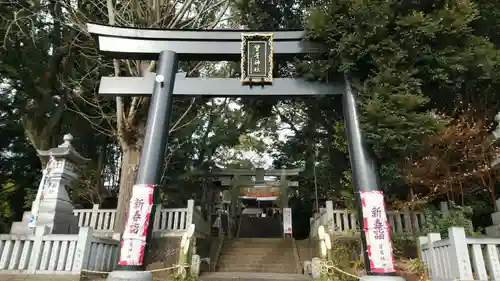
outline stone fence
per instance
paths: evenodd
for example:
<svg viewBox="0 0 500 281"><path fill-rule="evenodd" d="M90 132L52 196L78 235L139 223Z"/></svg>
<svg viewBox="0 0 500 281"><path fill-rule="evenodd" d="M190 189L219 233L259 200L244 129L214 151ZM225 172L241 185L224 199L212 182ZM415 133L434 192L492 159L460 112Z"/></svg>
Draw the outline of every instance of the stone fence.
<svg viewBox="0 0 500 281"><path fill-rule="evenodd" d="M432 281L476 280L500 280L500 263L499 256L500 238L480 237L467 237L464 228L458 227L453 227L448 229L448 239L441 239L440 233L432 233L418 238L420 256L427 268L429 276Z"/></svg>
<svg viewBox="0 0 500 281"><path fill-rule="evenodd" d="M3 274L27 274L68 275L80 275L82 270L106 271L111 271L116 265L118 261L119 249L120 242L116 240L94 237L92 228L84 227L80 228L78 235L70 234L47 234L43 231L48 229L41 227L37 229L35 234L31 235L0 234L0 272Z"/></svg>
<svg viewBox="0 0 500 281"><path fill-rule="evenodd" d="M210 225L203 217L199 208L194 206L194 200L188 200L186 208L162 208L161 205L155 205L153 232L154 237L181 236L190 224L196 224L196 236L208 236L210 233ZM73 212L77 218L79 227L89 227L94 229L94 234L98 236L110 237L113 235L113 231L116 214L116 209L99 209L99 205L94 205L92 209L75 209Z"/></svg>
<svg viewBox="0 0 500 281"><path fill-rule="evenodd" d="M75 209L74 214L78 221L79 229L78 234L51 234L48 227L36 227L34 234L23 235L19 234L0 234L0 274L46 274L69 275L79 275L82 270L101 271L108 272L113 270L118 261L120 246L120 242L117 235L113 232L116 210L110 209L99 209L97 204L91 209ZM210 236L210 225L203 217L199 208L194 206L194 200L188 200L186 208L166 209L156 206L153 235L157 237L181 237L189 225L195 224L195 236L200 237ZM30 213L26 211L25 218L29 217ZM27 219L23 219L23 223L27 223Z"/></svg>
<svg viewBox="0 0 500 281"><path fill-rule="evenodd" d="M326 201L326 208L321 208L319 213L315 213L310 219L310 224L311 228L310 233L310 238L316 238L317 236L318 227L322 225L329 228L330 232L339 234L339 235L359 232L359 227L355 211L344 209L334 209L332 201ZM406 208L400 211L392 210L387 211L388 220L393 234L398 235L417 235L423 232L425 224L425 219L423 211L413 211Z"/></svg>

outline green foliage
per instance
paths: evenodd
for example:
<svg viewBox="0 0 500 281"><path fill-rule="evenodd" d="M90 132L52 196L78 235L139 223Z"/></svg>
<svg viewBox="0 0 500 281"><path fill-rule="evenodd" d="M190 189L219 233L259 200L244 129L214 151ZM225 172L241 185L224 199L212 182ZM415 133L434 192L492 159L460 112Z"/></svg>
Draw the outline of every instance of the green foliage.
<svg viewBox="0 0 500 281"><path fill-rule="evenodd" d="M457 100L473 104L475 109L492 113L498 109L498 90L494 90L497 83L500 63L498 50L487 39L476 34L473 25L480 15L472 1L435 1L431 4L425 2L325 0L319 1L308 12L307 32L310 39L324 42L328 49L327 60L309 64L308 75L320 80L331 81L339 80L339 74L349 73L354 87L359 94L359 105L362 118L362 128L366 141L378 159L383 188L389 188L390 193L406 199L408 192L403 182L402 169L404 162L423 149L423 140L429 136L440 133L448 120L435 112L451 114L461 105Z"/></svg>
<svg viewBox="0 0 500 281"><path fill-rule="evenodd" d="M408 269L410 272L422 275L426 273L427 267L424 262L420 259L409 259L407 262Z"/></svg>
<svg viewBox="0 0 500 281"><path fill-rule="evenodd" d="M10 181L1 185L0 194L0 233L4 233L10 229L11 218L13 217L14 213L14 209L12 203L13 196L16 190L16 184Z"/></svg>
<svg viewBox="0 0 500 281"><path fill-rule="evenodd" d="M341 187L340 191L341 199L343 199L344 203L345 204L347 209L352 210L356 210L356 199L354 186L352 180L352 173L350 169L345 171L344 170L343 176L341 180Z"/></svg>
<svg viewBox="0 0 500 281"><path fill-rule="evenodd" d="M332 241L332 248L327 254L328 257L327 260L332 262L334 266L343 271L356 275L361 270L363 266L363 262L359 254L360 246L358 240L353 240L349 241ZM321 274L319 281L328 281L332 280L347 281L357 280L356 279L337 270L333 270L328 274Z"/></svg>
<svg viewBox="0 0 500 281"><path fill-rule="evenodd" d="M279 0L275 1L269 0L236 0L234 4L238 16L237 21L242 24L246 25L249 29L256 30L269 30L283 28L301 28L302 24L303 6L309 1L305 0Z"/></svg>
<svg viewBox="0 0 500 281"><path fill-rule="evenodd" d="M487 37L494 43L498 46L500 46L500 37L498 31L500 28L500 2L497 0L476 0L475 2L480 12L480 16L474 23L474 28L476 31L476 33Z"/></svg>
<svg viewBox="0 0 500 281"><path fill-rule="evenodd" d="M428 233L440 233L442 238L446 238L448 235L448 228L453 227L463 227L467 235L474 235L478 234L474 231L473 225L471 219L470 219L473 213L473 209L468 206L461 206L449 201L449 211L447 215L440 211L430 208L425 208L424 213L426 222L425 223L425 228Z"/></svg>
<svg viewBox="0 0 500 281"><path fill-rule="evenodd" d="M428 275L428 268L424 261L418 258L413 258L415 259L407 259L403 260L402 265L402 272L404 276L408 276L408 277L404 279L410 279L410 275L411 276L416 279L413 279L419 281L424 281L429 280Z"/></svg>
<svg viewBox="0 0 500 281"><path fill-rule="evenodd" d="M406 259L410 257L415 257L417 253L415 251L417 246L416 241L415 235L399 235L395 233L391 233L391 238L393 253L395 260L402 260Z"/></svg>
<svg viewBox="0 0 500 281"><path fill-rule="evenodd" d="M179 276L175 276L173 279L173 281L197 281L197 278L194 276L189 276L185 277Z"/></svg>

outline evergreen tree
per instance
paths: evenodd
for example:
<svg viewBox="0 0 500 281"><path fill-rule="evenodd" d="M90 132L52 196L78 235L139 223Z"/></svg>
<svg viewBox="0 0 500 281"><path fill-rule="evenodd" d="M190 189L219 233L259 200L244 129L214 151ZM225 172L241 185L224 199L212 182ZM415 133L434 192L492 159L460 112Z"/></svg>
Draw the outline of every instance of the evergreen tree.
<svg viewBox="0 0 500 281"><path fill-rule="evenodd" d="M483 110L490 114L498 109L498 94L495 88L498 78L498 51L486 38L476 35L472 25L480 15L472 1L370 1L327 0L320 1L310 10L307 27L309 38L326 43L328 60L313 65L314 75L325 80L334 78L337 74L346 72L352 75L355 87L359 94L359 105L362 118L363 134L377 156L384 187L394 187L393 192L406 197L407 189L398 188L403 185L402 170L404 160L420 152L425 138L440 132L448 120L433 112L445 113L447 117L452 117L457 108L469 103L476 108L487 105Z"/></svg>

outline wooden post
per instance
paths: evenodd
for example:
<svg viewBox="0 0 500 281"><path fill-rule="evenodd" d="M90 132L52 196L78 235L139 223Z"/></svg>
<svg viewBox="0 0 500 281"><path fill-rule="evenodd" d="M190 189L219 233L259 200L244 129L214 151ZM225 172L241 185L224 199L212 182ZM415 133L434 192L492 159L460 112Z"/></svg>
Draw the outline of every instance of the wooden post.
<svg viewBox="0 0 500 281"><path fill-rule="evenodd" d="M459 280L474 280L472 273L472 269L470 260L469 251L467 245L467 240L464 228L460 227L452 227L448 229L450 244L450 250L449 248L450 258L451 272L457 275L454 277ZM496 254L496 248L495 251ZM498 255L497 258L498 261Z"/></svg>

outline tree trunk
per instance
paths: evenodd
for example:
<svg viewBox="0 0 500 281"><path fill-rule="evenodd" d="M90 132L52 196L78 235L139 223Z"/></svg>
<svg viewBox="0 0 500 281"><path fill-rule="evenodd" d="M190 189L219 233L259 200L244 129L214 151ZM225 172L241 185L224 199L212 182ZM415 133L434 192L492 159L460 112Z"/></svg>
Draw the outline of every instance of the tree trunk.
<svg viewBox="0 0 500 281"><path fill-rule="evenodd" d="M123 149L121 170L120 179L119 191L116 216L114 226L114 232L123 233L127 217L128 210L133 188L135 181L140 159L140 148L136 146L130 146Z"/></svg>

